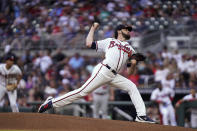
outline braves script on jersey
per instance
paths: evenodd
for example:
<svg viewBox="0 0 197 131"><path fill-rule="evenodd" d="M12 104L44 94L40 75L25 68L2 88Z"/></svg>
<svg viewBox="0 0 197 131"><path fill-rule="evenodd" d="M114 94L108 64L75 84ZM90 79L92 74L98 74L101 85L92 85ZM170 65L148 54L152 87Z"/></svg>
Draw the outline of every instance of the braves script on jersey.
<svg viewBox="0 0 197 131"><path fill-rule="evenodd" d="M112 38L107 38L107 39L99 41L97 41L97 51L105 52L105 58L103 62L103 64L107 64L111 67L118 72L125 64L130 56L135 53L134 49L129 45L129 43L124 41L123 43L122 41Z"/></svg>
<svg viewBox="0 0 197 131"><path fill-rule="evenodd" d="M123 90L129 93L130 97L132 101L135 106L137 113L140 116L145 116L146 114L145 106L140 94L135 84L126 78L116 73L120 71L120 70L127 62L130 56L134 53L135 53L134 49L130 46L128 42L122 41L112 38L109 38L95 42L96 44L96 51L100 51L105 52L105 59L95 67L90 78L86 81L84 85L78 89L77 89L57 98L52 99L53 107L60 107L73 102L73 101L85 96L94 90L101 86L105 84L109 84L109 85Z"/></svg>

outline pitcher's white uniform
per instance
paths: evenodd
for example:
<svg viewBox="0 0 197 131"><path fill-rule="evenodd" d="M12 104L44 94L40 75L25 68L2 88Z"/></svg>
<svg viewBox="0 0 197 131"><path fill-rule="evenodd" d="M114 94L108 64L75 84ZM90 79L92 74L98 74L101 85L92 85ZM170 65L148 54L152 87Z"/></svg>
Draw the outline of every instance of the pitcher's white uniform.
<svg viewBox="0 0 197 131"><path fill-rule="evenodd" d="M10 100L10 105L12 109L12 112L19 112L18 107L16 102L17 98L17 92L16 90L12 91L7 91L6 86L9 83L16 84L17 82L17 77L15 76L19 75L22 75L22 73L20 69L17 65L13 65L9 70L6 68L6 64L0 64L0 101L2 100L6 92L8 94L9 102Z"/></svg>
<svg viewBox="0 0 197 131"><path fill-rule="evenodd" d="M157 101L159 104L159 108L160 112L162 115L162 121L164 125L169 125L169 121L170 119L170 123L172 126L176 126L175 113L174 109L172 105L170 97L171 98L173 98L175 94L173 90L170 88L162 88L160 91L159 88L155 88L157 89L154 89L151 95L151 100L153 101Z"/></svg>
<svg viewBox="0 0 197 131"><path fill-rule="evenodd" d="M100 51L105 52L105 59L95 67L91 76L85 83L83 86L60 97L59 97L52 99L53 107L60 107L71 103L75 100L87 95L94 90L99 87L105 84L107 84L111 86L116 87L125 91L129 94L132 101L136 109L138 117L139 116L145 116L146 112L145 105L139 92L135 84L126 78L118 74L114 73L113 74L114 71L118 72L125 66L130 56L136 52L134 50L129 43L125 41L121 41L114 38L106 38L108 39L101 40L96 42L96 51ZM111 69L108 68L110 67Z"/></svg>

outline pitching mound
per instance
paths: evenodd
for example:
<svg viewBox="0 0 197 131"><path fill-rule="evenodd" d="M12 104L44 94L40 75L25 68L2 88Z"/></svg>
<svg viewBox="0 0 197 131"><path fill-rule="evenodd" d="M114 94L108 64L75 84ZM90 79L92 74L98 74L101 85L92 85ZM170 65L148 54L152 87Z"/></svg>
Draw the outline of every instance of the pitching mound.
<svg viewBox="0 0 197 131"><path fill-rule="evenodd" d="M177 127L165 126L154 124L141 123L133 122L120 121L116 120L105 120L89 118L67 116L48 114L28 113L0 113L0 131L1 129L22 130L53 130L74 131L192 131L194 130L189 128Z"/></svg>

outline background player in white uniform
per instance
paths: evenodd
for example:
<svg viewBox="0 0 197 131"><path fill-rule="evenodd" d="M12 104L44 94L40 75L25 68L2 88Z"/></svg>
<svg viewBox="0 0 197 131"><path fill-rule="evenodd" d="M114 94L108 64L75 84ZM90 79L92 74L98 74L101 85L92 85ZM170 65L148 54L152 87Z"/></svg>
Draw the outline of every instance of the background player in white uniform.
<svg viewBox="0 0 197 131"><path fill-rule="evenodd" d="M179 107L180 104L185 101L195 101L193 100L197 101L197 95L196 91L197 89L193 88L190 90L190 94L189 94L185 96L180 100L176 103L176 107ZM197 128L197 108L191 108L191 118L190 123L191 121L191 127L193 128Z"/></svg>
<svg viewBox="0 0 197 131"><path fill-rule="evenodd" d="M174 126L178 125L176 124L175 113L175 112L171 102L171 100L174 96L175 95L173 90L170 88L163 88L161 83L160 82L156 82L157 86L157 88L153 90L152 94L151 95L151 100L157 102L159 105L159 109L162 116L162 121L164 125L169 125L169 121L170 121L170 125Z"/></svg>
<svg viewBox="0 0 197 131"><path fill-rule="evenodd" d="M19 112L19 110L16 102L17 98L17 93L16 89L20 81L22 74L21 70L20 69L17 65L14 65L14 60L15 56L12 54L8 54L5 59L6 59L6 63L4 64L0 64L0 100L2 100L6 92L8 95L9 100L12 111L13 112ZM9 85L9 89L8 87Z"/></svg>
<svg viewBox="0 0 197 131"><path fill-rule="evenodd" d="M38 111L39 112L41 113L53 107L57 108L58 107L64 106L73 102L73 101L78 99L87 95L97 88L105 84L109 84L111 86L127 91L136 109L137 115L135 121L142 122L156 123L148 117L146 115L146 110L144 102L135 84L126 78L118 74L117 73L121 70L119 69L123 68L129 61L130 65L128 68L128 73L131 75L136 67L137 60L139 60L138 58L129 60L133 54L135 54L134 50L131 46L126 40L130 39L130 32L132 29L132 27L121 25L117 26L115 32L115 38L109 38L102 40L98 41L94 41L94 33L97 28L98 28L99 24L100 23L94 22L94 23L91 28L86 39L86 46L93 49L96 49L96 51L100 51L105 52L105 59L95 67L91 76L85 83L83 86L62 96L55 98L53 98L49 97L40 107Z"/></svg>
<svg viewBox="0 0 197 131"><path fill-rule="evenodd" d="M104 85L106 86L102 86L93 91L92 95L93 105L93 117L96 118L100 118L100 114L101 116L102 119L107 119L108 117L108 102L109 100L113 100L114 97L113 88L108 87L110 86Z"/></svg>

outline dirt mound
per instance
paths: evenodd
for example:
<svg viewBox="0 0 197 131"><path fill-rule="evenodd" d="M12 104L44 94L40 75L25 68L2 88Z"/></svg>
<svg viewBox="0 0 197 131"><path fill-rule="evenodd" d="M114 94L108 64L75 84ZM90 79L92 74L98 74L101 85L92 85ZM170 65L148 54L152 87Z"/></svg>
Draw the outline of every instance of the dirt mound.
<svg viewBox="0 0 197 131"><path fill-rule="evenodd" d="M28 113L0 113L0 129L8 129L39 130L54 130L75 131L177 131L192 131L194 130L189 128L177 127L165 126L154 124L141 123L133 122L120 121L116 120L105 120L88 118L78 117L68 116L49 114Z"/></svg>

